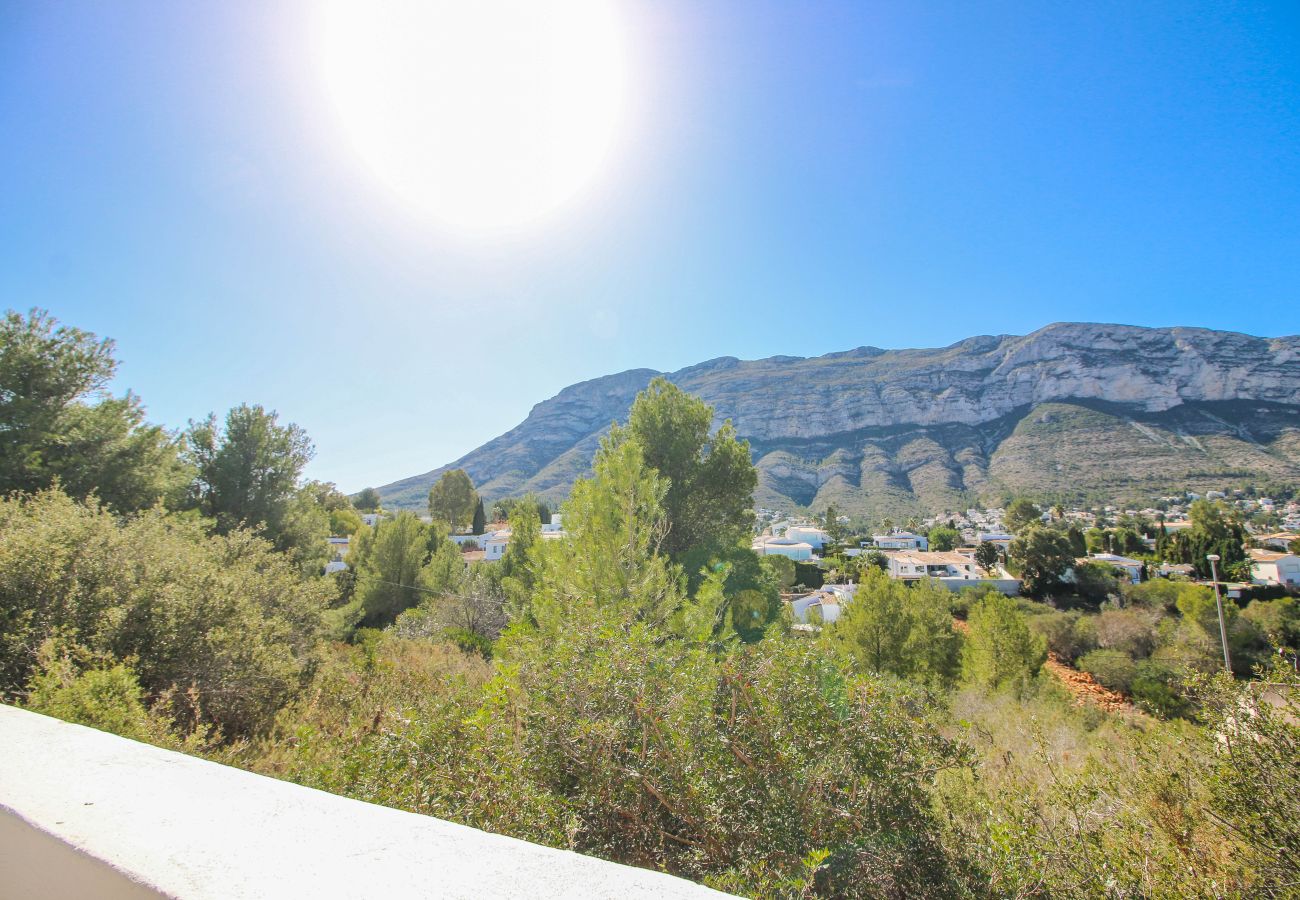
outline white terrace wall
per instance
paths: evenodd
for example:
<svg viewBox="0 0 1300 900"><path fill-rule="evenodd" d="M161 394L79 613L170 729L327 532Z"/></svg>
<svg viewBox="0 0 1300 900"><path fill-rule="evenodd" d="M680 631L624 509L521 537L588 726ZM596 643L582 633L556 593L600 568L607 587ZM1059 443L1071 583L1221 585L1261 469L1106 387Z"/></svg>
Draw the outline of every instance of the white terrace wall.
<svg viewBox="0 0 1300 900"><path fill-rule="evenodd" d="M684 880L492 834L432 818L352 800L161 749L0 704L0 898L31 900L102 898L121 900L163 896L192 900L232 900L276 898L591 898L704 900L727 896Z"/></svg>

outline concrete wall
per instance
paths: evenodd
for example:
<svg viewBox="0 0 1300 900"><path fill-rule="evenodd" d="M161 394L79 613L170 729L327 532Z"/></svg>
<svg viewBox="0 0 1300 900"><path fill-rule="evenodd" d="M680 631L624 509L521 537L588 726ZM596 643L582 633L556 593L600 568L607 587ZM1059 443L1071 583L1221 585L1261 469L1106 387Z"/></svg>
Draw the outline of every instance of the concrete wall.
<svg viewBox="0 0 1300 900"><path fill-rule="evenodd" d="M440 820L352 800L161 749L0 704L0 898L133 900L160 895L192 900L242 900L246 898L523 898L677 898L702 900L727 896L681 879L495 835Z"/></svg>

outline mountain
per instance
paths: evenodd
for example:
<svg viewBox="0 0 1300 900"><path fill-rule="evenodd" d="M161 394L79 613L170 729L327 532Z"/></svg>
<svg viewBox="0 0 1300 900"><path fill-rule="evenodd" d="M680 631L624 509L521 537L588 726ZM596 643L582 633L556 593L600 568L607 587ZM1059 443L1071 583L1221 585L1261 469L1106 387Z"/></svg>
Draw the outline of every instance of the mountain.
<svg viewBox="0 0 1300 900"><path fill-rule="evenodd" d="M837 507L869 517L964 509L976 501L996 502L1015 494L1137 501L1171 491L1213 489L1240 483L1300 482L1300 336L1266 338L1202 329L1059 323L1025 336L979 336L939 349L883 350L869 346L813 358L780 356L750 361L721 357L665 376L708 402L750 442L760 475L756 504L781 509ZM558 501L588 468L600 438L613 420L624 421L634 396L659 372L637 369L580 383L537 405L520 425L442 468L379 488L387 506L422 508L429 487L446 468L464 468L486 498L534 492Z"/></svg>

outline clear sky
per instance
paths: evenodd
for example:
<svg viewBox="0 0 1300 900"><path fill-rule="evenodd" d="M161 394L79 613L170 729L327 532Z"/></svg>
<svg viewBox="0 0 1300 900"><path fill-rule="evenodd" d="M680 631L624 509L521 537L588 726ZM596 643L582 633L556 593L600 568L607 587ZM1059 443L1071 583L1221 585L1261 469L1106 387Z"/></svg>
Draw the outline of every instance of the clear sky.
<svg viewBox="0 0 1300 900"><path fill-rule="evenodd" d="M117 339L121 387L142 395L152 419L172 427L245 401L262 403L307 428L318 448L309 474L357 491L445 463L518 423L533 405L573 382L638 366L668 371L717 356L813 355L857 346L941 346L977 333L1024 333L1056 320L1193 325L1271 335L1300 332L1300 3L1155 2L920 3L627 0L619 4L628 85L616 148L585 192L541 222L491 235L462 233L415 216L363 170L326 101L314 49L316 5L266 2L0 2L0 296L9 308L45 307L62 320Z"/></svg>

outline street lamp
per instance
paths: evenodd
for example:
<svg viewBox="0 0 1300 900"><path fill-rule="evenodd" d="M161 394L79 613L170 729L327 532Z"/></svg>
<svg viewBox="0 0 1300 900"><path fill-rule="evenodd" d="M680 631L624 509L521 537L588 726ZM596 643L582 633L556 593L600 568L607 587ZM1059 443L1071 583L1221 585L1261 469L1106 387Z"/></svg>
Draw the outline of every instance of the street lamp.
<svg viewBox="0 0 1300 900"><path fill-rule="evenodd" d="M1221 637L1225 668L1230 676L1232 672L1226 629L1225 620L1218 579L1216 563L1221 559L1218 554L1210 554L1206 557L1211 565L1213 583Z"/></svg>

